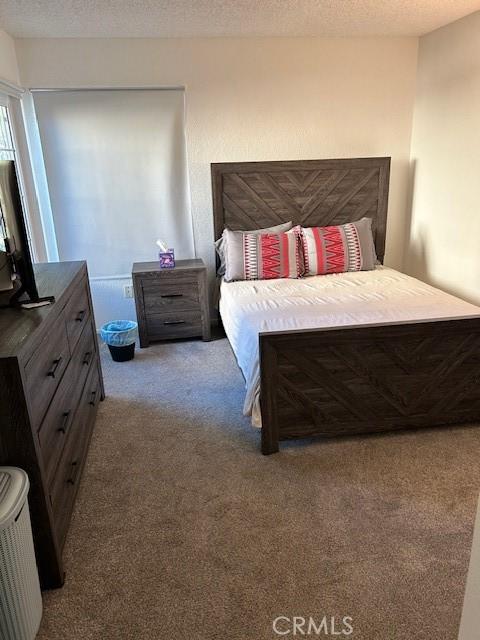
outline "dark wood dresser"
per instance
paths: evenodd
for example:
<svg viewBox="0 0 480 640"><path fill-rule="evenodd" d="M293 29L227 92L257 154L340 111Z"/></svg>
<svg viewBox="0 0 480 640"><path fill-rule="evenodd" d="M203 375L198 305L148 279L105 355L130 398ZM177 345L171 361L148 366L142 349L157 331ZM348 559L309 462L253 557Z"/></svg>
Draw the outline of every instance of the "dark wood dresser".
<svg viewBox="0 0 480 640"><path fill-rule="evenodd" d="M190 259L188 260L177 260L175 268L161 269L158 262L133 263L132 275L139 332L140 347L149 347L150 341L201 336L206 340L211 340L206 267L201 259Z"/></svg>
<svg viewBox="0 0 480 640"><path fill-rule="evenodd" d="M93 312L85 261L35 265L35 272L40 295L55 295L55 301L52 305L28 310L19 308L0 309L0 465L18 466L27 472L31 483L29 500L36 553L42 588L61 587L64 579L62 552L86 456L99 402L104 396L104 391Z"/></svg>

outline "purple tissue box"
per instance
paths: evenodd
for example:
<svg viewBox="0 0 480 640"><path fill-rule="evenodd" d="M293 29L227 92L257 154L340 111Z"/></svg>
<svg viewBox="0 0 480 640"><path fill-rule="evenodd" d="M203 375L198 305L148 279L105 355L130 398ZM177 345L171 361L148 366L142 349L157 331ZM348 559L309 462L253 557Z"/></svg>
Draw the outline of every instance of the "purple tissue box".
<svg viewBox="0 0 480 640"><path fill-rule="evenodd" d="M159 252L159 260L160 268L163 269L174 268L175 266L174 250L170 248L168 252Z"/></svg>

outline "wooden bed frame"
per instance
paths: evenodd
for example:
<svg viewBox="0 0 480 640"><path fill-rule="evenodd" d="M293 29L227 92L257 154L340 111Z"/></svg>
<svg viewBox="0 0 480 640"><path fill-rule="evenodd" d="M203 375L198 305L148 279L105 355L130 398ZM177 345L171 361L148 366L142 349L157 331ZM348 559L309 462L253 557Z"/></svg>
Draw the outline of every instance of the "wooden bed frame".
<svg viewBox="0 0 480 640"><path fill-rule="evenodd" d="M347 327L260 333L260 398L262 418L262 454L278 452L280 440L315 436L332 436L467 423L480 420L480 316L433 321L388 323ZM225 227L238 230L262 228L289 221L306 226L322 226L340 224L366 217L371 217L377 255L383 263L385 246L390 157L279 162L251 162L212 164L212 183L215 238L219 238Z"/></svg>

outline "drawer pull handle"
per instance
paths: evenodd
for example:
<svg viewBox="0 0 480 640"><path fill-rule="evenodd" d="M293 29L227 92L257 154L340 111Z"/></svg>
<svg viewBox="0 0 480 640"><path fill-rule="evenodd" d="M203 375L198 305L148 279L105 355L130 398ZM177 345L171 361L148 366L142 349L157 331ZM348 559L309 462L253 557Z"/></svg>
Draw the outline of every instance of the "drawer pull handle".
<svg viewBox="0 0 480 640"><path fill-rule="evenodd" d="M82 364L84 365L88 365L90 361L92 353L89 351L87 351L84 356L84 358Z"/></svg>
<svg viewBox="0 0 480 640"><path fill-rule="evenodd" d="M162 298L172 298L183 297L183 294L179 293L175 293L171 294L166 294L159 296Z"/></svg>
<svg viewBox="0 0 480 640"><path fill-rule="evenodd" d="M54 378L57 370L59 366L62 361L62 357L56 358L53 362L52 368L47 372L47 376Z"/></svg>
<svg viewBox="0 0 480 640"><path fill-rule="evenodd" d="M78 472L79 467L78 466L78 461L74 460L71 464L72 469L70 477L67 479L67 483L73 485L76 483Z"/></svg>
<svg viewBox="0 0 480 640"><path fill-rule="evenodd" d="M89 405L93 406L95 405L95 401L97 392L97 390L95 390L91 392L91 398L89 402Z"/></svg>
<svg viewBox="0 0 480 640"><path fill-rule="evenodd" d="M176 321L164 321L163 325L176 325L185 324L185 321L183 320L178 320Z"/></svg>
<svg viewBox="0 0 480 640"><path fill-rule="evenodd" d="M63 418L61 427L58 428L57 431L62 433L65 434L66 432L66 423L68 422L68 418L70 414L70 410L65 412L62 415Z"/></svg>
<svg viewBox="0 0 480 640"><path fill-rule="evenodd" d="M78 314L75 319L76 322L82 322L84 319L86 312L86 310L82 310L78 312Z"/></svg>

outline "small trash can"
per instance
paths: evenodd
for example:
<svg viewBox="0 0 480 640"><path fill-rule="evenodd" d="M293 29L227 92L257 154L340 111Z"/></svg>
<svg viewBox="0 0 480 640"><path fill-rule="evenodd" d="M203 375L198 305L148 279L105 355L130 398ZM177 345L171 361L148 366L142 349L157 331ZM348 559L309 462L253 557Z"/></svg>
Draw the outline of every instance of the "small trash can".
<svg viewBox="0 0 480 640"><path fill-rule="evenodd" d="M0 639L5 640L33 640L38 632L42 615L42 601L33 543L27 496L29 487L28 476L24 471L13 467L0 467Z"/></svg>
<svg viewBox="0 0 480 640"><path fill-rule="evenodd" d="M109 322L102 326L100 334L102 339L107 344L113 360L117 362L122 362L130 360L134 358L135 346L135 341L137 333L137 323L133 321L120 320Z"/></svg>

